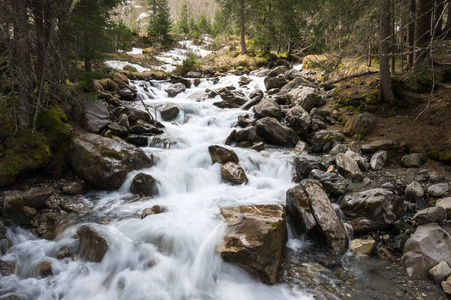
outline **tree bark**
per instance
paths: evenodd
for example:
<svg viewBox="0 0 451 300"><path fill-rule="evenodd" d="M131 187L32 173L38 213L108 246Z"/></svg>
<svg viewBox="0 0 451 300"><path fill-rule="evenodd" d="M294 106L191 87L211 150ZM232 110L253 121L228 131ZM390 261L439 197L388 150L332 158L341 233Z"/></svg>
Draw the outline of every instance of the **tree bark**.
<svg viewBox="0 0 451 300"><path fill-rule="evenodd" d="M30 47L28 29L27 0L11 0L12 8L14 12L13 22L14 30L14 56L13 60L14 76L15 82L18 88L18 95L19 99L18 104L18 125L22 128L28 128L30 124L31 104L30 106L32 86L32 76L29 75L34 73L33 72L31 61Z"/></svg>
<svg viewBox="0 0 451 300"><path fill-rule="evenodd" d="M443 0L436 0L436 5L434 13L434 21L432 25L434 30L434 37L439 37L442 33L443 19L444 5Z"/></svg>
<svg viewBox="0 0 451 300"><path fill-rule="evenodd" d="M408 46L409 53L407 56L407 68L410 68L409 69L413 67L414 60L414 56L415 36L415 26L416 4L416 0L411 0L410 3L410 9L409 7L410 12L408 22L409 22L408 29L408 36L407 34Z"/></svg>
<svg viewBox="0 0 451 300"><path fill-rule="evenodd" d="M448 4L447 21L444 30L446 38L447 37L451 37L451 1L448 1L447 6Z"/></svg>
<svg viewBox="0 0 451 300"><path fill-rule="evenodd" d="M418 4L416 17L415 40L415 47L414 64L416 67L423 63L427 56L426 53L428 51L420 49L427 46L431 39L431 21L432 13L434 2L433 0L418 0Z"/></svg>
<svg viewBox="0 0 451 300"><path fill-rule="evenodd" d="M390 37L391 30L390 17L390 0L380 0L380 42L380 91L382 98L383 102L391 103L394 101L394 97L391 84L390 68L389 55L390 47L388 41Z"/></svg>
<svg viewBox="0 0 451 300"><path fill-rule="evenodd" d="M240 22L241 40L241 53L242 55L246 54L245 34L245 9L244 0L240 0Z"/></svg>

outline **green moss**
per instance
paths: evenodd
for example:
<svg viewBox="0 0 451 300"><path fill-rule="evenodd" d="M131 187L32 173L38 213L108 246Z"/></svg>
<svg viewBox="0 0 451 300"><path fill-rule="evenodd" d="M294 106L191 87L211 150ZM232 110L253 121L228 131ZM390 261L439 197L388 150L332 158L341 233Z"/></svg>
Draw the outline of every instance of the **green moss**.
<svg viewBox="0 0 451 300"><path fill-rule="evenodd" d="M57 146L69 140L73 132L72 127L68 124L68 120L66 114L58 107L54 106L46 111L41 111L38 116L37 123L37 129L46 136L52 145L53 146Z"/></svg>
<svg viewBox="0 0 451 300"><path fill-rule="evenodd" d="M430 148L428 152L429 157L434 160L438 161L444 164L451 165L451 152L446 152L440 151L434 148Z"/></svg>
<svg viewBox="0 0 451 300"><path fill-rule="evenodd" d="M123 67L123 70L131 72L137 72L137 69L134 67L130 65L127 65Z"/></svg>

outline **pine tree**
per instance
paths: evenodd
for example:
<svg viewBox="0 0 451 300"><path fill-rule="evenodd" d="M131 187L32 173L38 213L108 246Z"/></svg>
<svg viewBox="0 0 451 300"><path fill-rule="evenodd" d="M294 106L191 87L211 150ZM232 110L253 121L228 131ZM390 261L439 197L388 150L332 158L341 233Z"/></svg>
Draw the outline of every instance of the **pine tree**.
<svg viewBox="0 0 451 300"><path fill-rule="evenodd" d="M181 3L181 7L179 17L176 25L178 33L183 33L186 35L188 34L190 29L189 25L188 8L187 2L186 0Z"/></svg>
<svg viewBox="0 0 451 300"><path fill-rule="evenodd" d="M172 23L169 9L167 0L149 0L150 9L151 9L150 13L149 34L150 38L152 42L157 43L165 47L171 45L173 41L171 34Z"/></svg>

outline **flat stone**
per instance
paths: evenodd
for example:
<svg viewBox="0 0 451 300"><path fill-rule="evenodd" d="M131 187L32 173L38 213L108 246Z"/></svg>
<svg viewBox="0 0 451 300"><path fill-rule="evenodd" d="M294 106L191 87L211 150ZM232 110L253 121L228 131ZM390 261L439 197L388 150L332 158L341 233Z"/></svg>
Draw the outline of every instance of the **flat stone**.
<svg viewBox="0 0 451 300"><path fill-rule="evenodd" d="M413 218L415 222L416 225L422 225L435 222L441 222L445 220L446 220L447 216L446 211L443 207L437 206L435 207L430 207L422 210L416 213Z"/></svg>
<svg viewBox="0 0 451 300"><path fill-rule="evenodd" d="M447 183L441 183L430 186L427 190L427 191L429 195L434 197L438 197L442 196L449 191L449 184Z"/></svg>
<svg viewBox="0 0 451 300"><path fill-rule="evenodd" d="M355 239L351 241L351 251L355 253L366 254L371 254L374 249L375 249L376 245L376 241L371 239Z"/></svg>
<svg viewBox="0 0 451 300"><path fill-rule="evenodd" d="M111 121L109 117L109 113L107 108L105 104L100 101L96 101L92 102L88 101L83 104L84 115L86 122L86 129L91 132L98 133L106 127Z"/></svg>
<svg viewBox="0 0 451 300"><path fill-rule="evenodd" d="M380 140L376 141L373 141L369 143L363 144L361 147L361 151L367 153L374 153L380 150L387 150L394 149L396 146L395 142L391 140Z"/></svg>

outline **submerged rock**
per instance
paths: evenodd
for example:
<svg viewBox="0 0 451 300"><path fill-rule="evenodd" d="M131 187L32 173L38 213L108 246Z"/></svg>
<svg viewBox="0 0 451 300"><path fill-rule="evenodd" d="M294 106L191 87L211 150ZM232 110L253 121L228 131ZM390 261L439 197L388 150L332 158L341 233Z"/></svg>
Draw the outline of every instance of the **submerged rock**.
<svg viewBox="0 0 451 300"><path fill-rule="evenodd" d="M279 205L257 205L253 206L227 207L221 209L221 213L227 223L227 231L223 241L217 250L225 261L238 264L253 275L265 283L272 284L276 283L276 273L282 261L285 244L287 240L286 217L283 206Z"/></svg>
<svg viewBox="0 0 451 300"><path fill-rule="evenodd" d="M161 112L161 116L163 120L167 121L171 121L175 119L179 113L180 111L178 107L172 104L169 104L165 106Z"/></svg>
<svg viewBox="0 0 451 300"><path fill-rule="evenodd" d="M4 261L0 260L0 275L4 277L8 276L12 274L14 274L14 267L8 263Z"/></svg>
<svg viewBox="0 0 451 300"><path fill-rule="evenodd" d="M148 196L152 196L156 194L158 192L157 187L157 181L155 178L148 174L143 173L139 173L134 177L130 187L130 191L135 194L138 194Z"/></svg>
<svg viewBox="0 0 451 300"><path fill-rule="evenodd" d="M143 219L150 215L153 215L163 213L167 211L167 208L163 206L158 205L152 206L154 207L144 209L141 214L141 219Z"/></svg>
<svg viewBox="0 0 451 300"><path fill-rule="evenodd" d="M130 171L142 168L149 168L152 164L150 158L139 148L123 141L107 138L94 134L87 133L75 137L72 142L72 151L68 154L68 159L74 170L86 180L90 185L99 189L113 190L119 188L125 180L127 175Z"/></svg>
<svg viewBox="0 0 451 300"><path fill-rule="evenodd" d="M92 262L101 262L109 248L108 242L107 242L106 238L101 235L92 228L87 225L80 230L79 234L80 238L78 250L78 254L80 258L85 259Z"/></svg>

